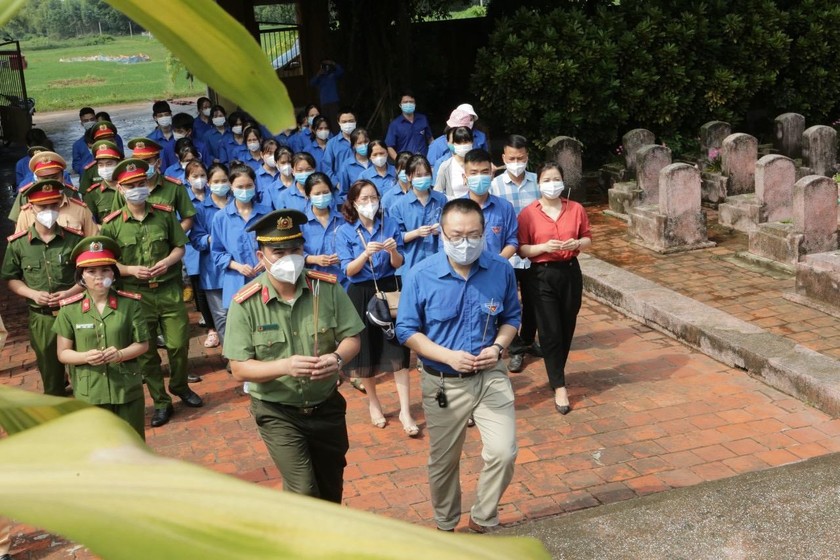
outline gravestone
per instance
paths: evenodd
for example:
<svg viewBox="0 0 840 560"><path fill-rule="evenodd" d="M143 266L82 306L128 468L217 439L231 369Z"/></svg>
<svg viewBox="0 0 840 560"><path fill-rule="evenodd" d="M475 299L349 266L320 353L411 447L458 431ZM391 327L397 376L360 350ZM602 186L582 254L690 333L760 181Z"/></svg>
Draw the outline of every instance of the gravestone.
<svg viewBox="0 0 840 560"><path fill-rule="evenodd" d="M836 162L837 140L835 128L822 125L816 125L805 130L802 136L802 149L803 167L807 167L811 174L829 176L833 175Z"/></svg>
<svg viewBox="0 0 840 560"><path fill-rule="evenodd" d="M661 253L670 253L712 247L716 244L707 239L706 217L701 205L700 195L701 183L700 172L695 166L683 163L668 164L661 169L659 177L658 200L655 204L640 206L630 210L630 232L635 243Z"/></svg>
<svg viewBox="0 0 840 560"><path fill-rule="evenodd" d="M558 164L563 170L563 177L565 185L570 189L569 195L572 200L584 203L587 199L587 194L582 182L583 171L582 167L582 154L583 144L576 139L566 136L559 136L552 139L547 145L547 160Z"/></svg>
<svg viewBox="0 0 840 560"><path fill-rule="evenodd" d="M635 157L636 153L641 147L655 143L655 137L654 133L646 129L633 129L625 134L622 138L622 145L624 150L625 162L626 168L632 173L636 168L636 162Z"/></svg>
<svg viewBox="0 0 840 560"><path fill-rule="evenodd" d="M802 136L805 130L805 117L797 113L785 113L776 117L774 121L775 131L774 146L781 154L793 159L801 157L802 143Z"/></svg>
<svg viewBox="0 0 840 560"><path fill-rule="evenodd" d="M721 154L722 162L722 173L728 178L727 189L727 196L743 194L754 192L754 182L758 143L756 138L750 135L742 133L736 133L728 136L723 141Z"/></svg>
<svg viewBox="0 0 840 560"><path fill-rule="evenodd" d="M718 220L720 224L747 233L753 232L759 224L769 221L778 222L791 219L793 186L795 182L796 170L793 160L777 154L764 156L756 163L755 180L755 193L729 196L718 208L719 213Z"/></svg>
<svg viewBox="0 0 840 560"><path fill-rule="evenodd" d="M655 204L659 198L659 193L660 171L666 166L671 164L671 150L665 146L659 145L646 145L636 151L636 169L637 185L642 191L641 204Z"/></svg>
<svg viewBox="0 0 840 560"><path fill-rule="evenodd" d="M710 149L715 149L720 150L722 146L723 140L731 134L731 124L721 121L711 121L704 124L700 127L700 145L703 156L707 158Z"/></svg>

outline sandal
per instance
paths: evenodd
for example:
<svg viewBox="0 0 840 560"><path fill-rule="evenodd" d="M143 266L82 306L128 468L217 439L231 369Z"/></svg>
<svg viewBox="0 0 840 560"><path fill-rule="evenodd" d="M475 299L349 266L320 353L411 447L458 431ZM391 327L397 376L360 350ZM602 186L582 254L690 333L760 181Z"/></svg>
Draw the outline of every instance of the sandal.
<svg viewBox="0 0 840 560"><path fill-rule="evenodd" d="M366 389L363 384L360 378L351 378L350 381L351 386L355 389L359 391L364 394L366 394Z"/></svg>
<svg viewBox="0 0 840 560"><path fill-rule="evenodd" d="M419 427L416 425L413 425L409 426L403 426L403 429L407 435L411 438L415 438L419 435L420 431Z"/></svg>
<svg viewBox="0 0 840 560"><path fill-rule="evenodd" d="M372 425L376 427L376 428L383 429L387 426L387 420L384 416L375 420L371 418Z"/></svg>
<svg viewBox="0 0 840 560"><path fill-rule="evenodd" d="M212 330L208 332L204 345L205 348L211 348L218 347L220 343L219 335L216 331Z"/></svg>

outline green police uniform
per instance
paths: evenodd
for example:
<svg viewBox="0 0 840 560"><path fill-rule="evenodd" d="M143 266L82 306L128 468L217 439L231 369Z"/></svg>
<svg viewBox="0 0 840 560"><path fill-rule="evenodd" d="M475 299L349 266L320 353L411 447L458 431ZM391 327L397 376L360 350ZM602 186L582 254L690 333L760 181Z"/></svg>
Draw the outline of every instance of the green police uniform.
<svg viewBox="0 0 840 560"><path fill-rule="evenodd" d="M55 237L46 243L33 225L27 230L19 232L8 238L9 242L0 273L4 280L21 280L31 289L53 293L67 290L75 284L74 277L75 270L70 258L72 250L83 237L82 232L54 225ZM30 300L28 324L31 345L36 355L36 362L41 376L45 394L63 396L65 392L65 367L57 359L56 336L52 329L59 308L42 307Z"/></svg>
<svg viewBox="0 0 840 560"><path fill-rule="evenodd" d="M271 456L282 475L284 489L341 503L346 451L349 446L345 422L346 403L337 389L338 373L327 378L315 381L301 377L283 376L265 383L248 383L252 412ZM233 361L272 361L297 355L320 356L333 353L342 339L357 335L365 328L352 303L333 275L308 270L297 279L294 299L290 302L281 299L265 272L235 294L229 310L223 355ZM254 229L280 215L301 214L295 211L282 210L270 213L254 225ZM314 314L315 294L317 290L318 309L317 350Z"/></svg>
<svg viewBox="0 0 840 560"><path fill-rule="evenodd" d="M84 201L92 213L98 223L102 223L104 217L111 213L116 201L119 197L118 191L115 187L109 186L104 182L94 183L87 191L84 197Z"/></svg>
<svg viewBox="0 0 840 560"><path fill-rule="evenodd" d="M79 180L79 192L86 193L94 183L98 183L102 181L102 179L99 175L97 161L93 161L85 166Z"/></svg>
<svg viewBox="0 0 840 560"><path fill-rule="evenodd" d="M149 340L148 328L139 301L140 295L113 290L109 294L107 305L99 312L90 295L85 292L62 301L60 310L53 327L55 333L73 342L74 350L81 352L112 347L122 349L136 342L144 342ZM71 373L74 396L78 399L112 411L131 425L144 438L144 397L138 359L121 362L94 366L87 364L74 366Z"/></svg>
<svg viewBox="0 0 840 560"><path fill-rule="evenodd" d="M100 176L98 170L100 165L109 161L116 163L123 159L123 155L117 144L109 140L101 140L94 143L91 148L94 160L90 165L96 166L97 172L91 179L92 183L88 184L87 180L80 190L83 194L83 199L93 214L97 222L101 224L104 217L114 210L115 198L118 193L115 181L111 180L110 184Z"/></svg>
<svg viewBox="0 0 840 560"><path fill-rule="evenodd" d="M187 382L188 350L188 319L182 296L180 281L180 266L170 266L163 275L144 281L128 275L122 278L124 289L141 294L141 304L151 340L156 340L159 324L165 339L170 366L169 392L179 396L190 392ZM174 247L184 247L188 240L175 216L171 207L146 202L147 215L141 220L135 220L127 206L105 217L101 234L115 240L122 250L121 264L128 266L138 265L150 267L168 256ZM165 409L171 406L172 399L165 391L160 357L154 344L150 344L149 350L138 359L140 367L156 409Z"/></svg>

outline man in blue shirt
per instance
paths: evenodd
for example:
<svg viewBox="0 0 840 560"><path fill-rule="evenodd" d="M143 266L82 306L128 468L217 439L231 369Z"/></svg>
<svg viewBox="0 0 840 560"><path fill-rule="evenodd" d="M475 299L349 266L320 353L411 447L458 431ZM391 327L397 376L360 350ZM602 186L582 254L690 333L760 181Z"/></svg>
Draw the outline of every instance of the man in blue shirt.
<svg viewBox="0 0 840 560"><path fill-rule="evenodd" d="M72 169L79 175L81 175L86 165L93 162L93 157L88 147L84 133L80 138L75 141L72 148ZM83 107L79 113L80 121L81 125L85 131L93 127L96 122L96 114L93 108L89 107Z"/></svg>
<svg viewBox="0 0 840 560"><path fill-rule="evenodd" d="M404 280L396 327L398 340L417 353L423 396L423 405L430 442L429 479L436 524L440 530L453 531L459 522L462 510L459 465L468 418L472 413L482 438L484 466L478 482L476 502L470 510L469 528L477 532L486 532L498 525L498 504L512 478L517 451L513 390L501 355L516 333L521 320L514 273L507 260L484 250L484 220L480 206L468 199L455 199L446 204L441 215L441 234L444 239L444 251L430 256L411 269Z"/></svg>
<svg viewBox="0 0 840 560"><path fill-rule="evenodd" d="M390 123L386 135L385 140L391 159L396 161L397 153L405 151L426 156L428 151L428 147L433 138L427 117L423 114L415 112L416 104L414 95L407 91L401 96L400 103L401 114Z"/></svg>
<svg viewBox="0 0 840 560"><path fill-rule="evenodd" d="M353 157L353 151L350 139L350 135L357 128L357 122L355 114L350 108L344 108L339 111L338 118L338 122L341 133L330 139L327 143L321 166L321 170L328 175L335 186L338 182L340 172L346 159Z"/></svg>
<svg viewBox="0 0 840 560"><path fill-rule="evenodd" d="M310 81L310 85L318 89L319 93L320 110L319 113L325 116L330 124L333 132L336 132L335 124L338 114L340 99L338 91L338 80L343 77L344 73L343 67L331 59L326 59L321 62L320 70Z"/></svg>
<svg viewBox="0 0 840 560"><path fill-rule="evenodd" d="M489 154L483 150L473 149L464 156L464 168L465 182L469 190L463 198L468 198L479 204L483 213L486 229L486 250L499 255L506 259L510 259L515 254L518 247L518 225L513 207L508 201L490 194L492 166Z"/></svg>
<svg viewBox="0 0 840 560"><path fill-rule="evenodd" d="M174 150L174 144L176 140L172 126L172 112L169 104L165 101L156 101L153 105L153 117L156 123L156 128L145 137L152 140L159 144L163 150Z"/></svg>

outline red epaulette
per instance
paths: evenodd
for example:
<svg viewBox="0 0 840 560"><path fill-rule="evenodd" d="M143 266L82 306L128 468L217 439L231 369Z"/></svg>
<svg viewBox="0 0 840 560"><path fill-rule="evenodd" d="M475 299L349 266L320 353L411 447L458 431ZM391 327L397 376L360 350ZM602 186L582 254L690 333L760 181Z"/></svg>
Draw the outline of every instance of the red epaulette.
<svg viewBox="0 0 840 560"><path fill-rule="evenodd" d="M306 277L316 279L330 283L334 284L337 283L337 276L334 274L324 272L315 270L306 270Z"/></svg>
<svg viewBox="0 0 840 560"><path fill-rule="evenodd" d="M85 293L83 292L78 294L77 294L68 298L60 299L59 303L62 307L79 301L85 297Z"/></svg>
<svg viewBox="0 0 840 560"><path fill-rule="evenodd" d="M152 203L151 206L156 209L168 212L172 212L174 211L173 207L165 204L159 203Z"/></svg>
<svg viewBox="0 0 840 560"><path fill-rule="evenodd" d="M247 300L249 298L257 293L261 291L262 285L258 282L252 282L241 289L233 296L233 300L240 304Z"/></svg>
<svg viewBox="0 0 840 560"><path fill-rule="evenodd" d="M116 290L119 295L133 299L137 300L141 300L142 299L142 295L138 293L125 291L123 290Z"/></svg>
<svg viewBox="0 0 840 560"><path fill-rule="evenodd" d="M109 214L104 218L103 219L103 223L107 223L111 221L119 215L120 215L122 211L121 209L113 212Z"/></svg>
<svg viewBox="0 0 840 560"><path fill-rule="evenodd" d="M175 177L168 176L164 176L164 179L177 185L183 185L183 182L179 179Z"/></svg>
<svg viewBox="0 0 840 560"><path fill-rule="evenodd" d="M20 209L21 211L26 210L32 207L31 203L27 203L22 205L21 204Z"/></svg>
<svg viewBox="0 0 840 560"><path fill-rule="evenodd" d="M87 208L87 206L85 202L76 198L69 197L69 200L74 203L82 207Z"/></svg>
<svg viewBox="0 0 840 560"><path fill-rule="evenodd" d="M78 192L79 189L74 185L71 183L64 182L63 184L65 188L72 190L74 192Z"/></svg>
<svg viewBox="0 0 840 560"><path fill-rule="evenodd" d="M94 183L88 188L87 192L91 192L95 189L100 187L102 183Z"/></svg>
<svg viewBox="0 0 840 560"><path fill-rule="evenodd" d="M26 189L33 184L34 181L31 181L23 185L18 188L18 193L19 193Z"/></svg>
<svg viewBox="0 0 840 560"><path fill-rule="evenodd" d="M7 237L7 241L10 242L25 235L26 235L28 230L24 230L17 232Z"/></svg>
<svg viewBox="0 0 840 560"><path fill-rule="evenodd" d="M86 165L84 168L86 170L97 164L97 161L95 160Z"/></svg>
<svg viewBox="0 0 840 560"><path fill-rule="evenodd" d="M59 224L63 229L79 236L84 237L84 233L83 230L74 228L66 225L63 225Z"/></svg>

